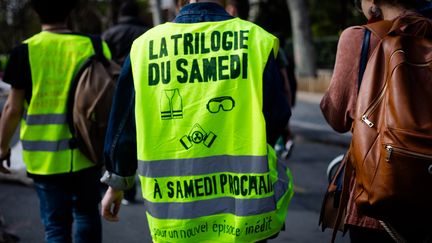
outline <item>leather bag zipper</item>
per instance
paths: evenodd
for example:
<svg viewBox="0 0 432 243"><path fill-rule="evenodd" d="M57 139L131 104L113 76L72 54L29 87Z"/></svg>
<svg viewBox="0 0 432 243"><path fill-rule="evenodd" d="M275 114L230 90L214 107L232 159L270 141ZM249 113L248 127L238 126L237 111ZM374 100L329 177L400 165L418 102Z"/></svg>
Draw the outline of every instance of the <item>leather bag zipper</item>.
<svg viewBox="0 0 432 243"><path fill-rule="evenodd" d="M390 161L391 156L394 152L404 154L413 157L425 160L431 160L432 162L432 155L429 155L421 153L414 152L404 149L394 147L390 145L386 145L385 148L387 152L386 157L386 161Z"/></svg>
<svg viewBox="0 0 432 243"><path fill-rule="evenodd" d="M370 127L372 128L374 125L374 123L373 122L369 120L369 116L375 111L378 106L378 105L382 100L385 94L387 89L388 83L386 82L384 86L382 92L381 90L380 96L376 99L374 101L368 108L364 113L361 119L365 123Z"/></svg>
<svg viewBox="0 0 432 243"><path fill-rule="evenodd" d="M365 123L370 127L372 128L374 125L374 123L373 122L369 120L369 116L375 111L379 103L380 103L384 96L386 92L388 86L388 82L386 81L384 86L381 92L379 97L376 99L374 101L367 109L364 113L361 119ZM398 50L394 52L391 54L389 61L390 63L392 59L397 53L404 53L404 51L402 50Z"/></svg>

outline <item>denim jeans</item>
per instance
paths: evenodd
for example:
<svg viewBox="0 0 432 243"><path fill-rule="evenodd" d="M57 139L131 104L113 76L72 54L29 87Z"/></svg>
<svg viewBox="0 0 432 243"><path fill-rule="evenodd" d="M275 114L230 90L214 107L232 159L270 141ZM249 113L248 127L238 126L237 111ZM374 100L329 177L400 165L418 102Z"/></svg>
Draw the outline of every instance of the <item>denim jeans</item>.
<svg viewBox="0 0 432 243"><path fill-rule="evenodd" d="M45 242L50 243L58 242L65 243L72 242L72 234L74 243L84 243L86 242L97 243L101 242L101 220L99 212L99 203L101 198L100 181L99 183L100 170L92 168L84 171L58 176L54 178L44 178L41 176L34 178L34 183L40 202L40 211L43 224L45 228Z"/></svg>

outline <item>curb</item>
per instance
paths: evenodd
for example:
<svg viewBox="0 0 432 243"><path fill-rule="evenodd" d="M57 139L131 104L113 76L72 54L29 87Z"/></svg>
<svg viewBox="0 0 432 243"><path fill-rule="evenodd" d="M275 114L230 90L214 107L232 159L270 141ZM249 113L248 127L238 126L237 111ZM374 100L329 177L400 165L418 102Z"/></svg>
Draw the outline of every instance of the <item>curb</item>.
<svg viewBox="0 0 432 243"><path fill-rule="evenodd" d="M318 106L321 100L325 93L317 92L299 91L301 90L297 91L297 95L296 96L297 100L306 101L304 102L316 103Z"/></svg>

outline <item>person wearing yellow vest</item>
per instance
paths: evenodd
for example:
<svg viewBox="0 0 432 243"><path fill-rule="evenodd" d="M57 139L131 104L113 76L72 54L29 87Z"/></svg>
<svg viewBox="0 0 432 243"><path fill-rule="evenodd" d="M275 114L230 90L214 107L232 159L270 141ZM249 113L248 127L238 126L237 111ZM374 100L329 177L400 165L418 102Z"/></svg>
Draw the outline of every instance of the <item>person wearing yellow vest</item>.
<svg viewBox="0 0 432 243"><path fill-rule="evenodd" d="M289 203L293 194L293 184L291 175L287 167L278 161L272 146L285 125L290 115L289 105L282 92L282 83L275 60L278 49L278 39L253 23L229 16L218 1L192 1L182 8L174 21L154 27L135 40L118 81L105 142L105 159L107 171L101 180L110 186L102 201L102 214L108 221L117 221L123 191L131 185L137 170L140 180L152 242L259 242L274 236L283 228Z"/></svg>
<svg viewBox="0 0 432 243"><path fill-rule="evenodd" d="M98 205L101 199L99 178L101 168L90 161L71 142L72 137L67 122L67 101L70 87L74 76L82 65L94 52L90 37L75 33L68 29L66 23L69 14L77 4L77 0L58 1L54 0L31 0L31 5L40 18L42 25L42 31L26 40L20 45L15 48L10 57L4 76L4 81L11 84L12 88L4 108L0 123L0 169L7 174L8 170L4 165L4 161L10 159L10 152L9 143L16 128L20 123L20 138L23 150L23 158L28 174L33 180L40 202L40 211L43 224L45 228L45 242L84 242L101 242L101 223ZM104 54L110 58L109 48L104 43Z"/></svg>

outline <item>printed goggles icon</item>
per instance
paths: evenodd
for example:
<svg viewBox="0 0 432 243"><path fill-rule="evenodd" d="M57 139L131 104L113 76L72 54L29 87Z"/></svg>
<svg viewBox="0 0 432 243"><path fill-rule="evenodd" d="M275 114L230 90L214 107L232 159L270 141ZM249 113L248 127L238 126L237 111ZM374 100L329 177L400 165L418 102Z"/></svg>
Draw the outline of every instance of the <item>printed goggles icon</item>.
<svg viewBox="0 0 432 243"><path fill-rule="evenodd" d="M211 113L218 113L221 109L224 111L230 111L234 108L235 104L235 102L233 98L229 96L224 96L220 97L214 98L210 100L209 101L206 106L207 110Z"/></svg>

